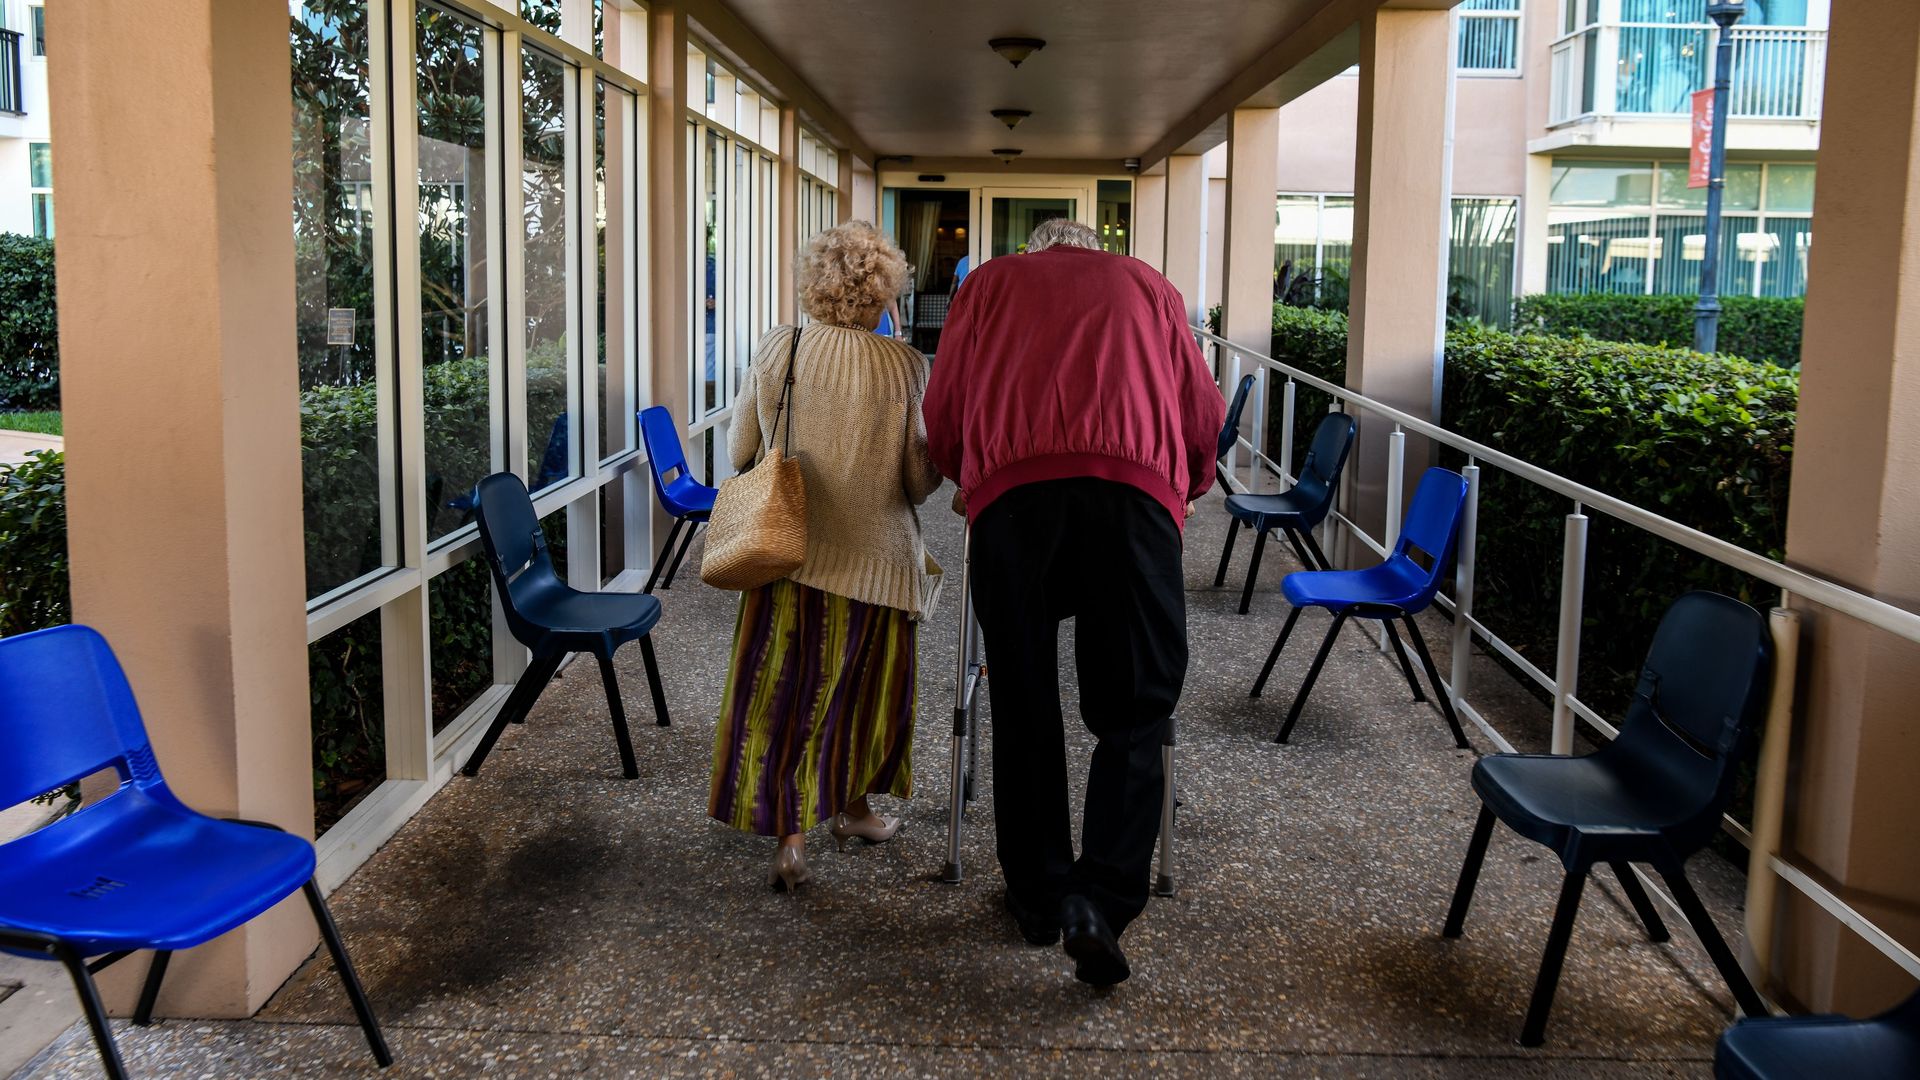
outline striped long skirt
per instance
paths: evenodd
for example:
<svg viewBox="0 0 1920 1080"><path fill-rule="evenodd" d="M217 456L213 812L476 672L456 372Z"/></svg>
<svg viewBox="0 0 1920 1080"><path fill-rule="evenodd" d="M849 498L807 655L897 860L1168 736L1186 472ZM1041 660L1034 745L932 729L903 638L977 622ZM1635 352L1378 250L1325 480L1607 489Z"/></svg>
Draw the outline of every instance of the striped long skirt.
<svg viewBox="0 0 1920 1080"><path fill-rule="evenodd" d="M916 624L905 611L861 602L784 580L743 594L716 738L709 804L710 816L738 829L775 837L802 833L841 812L852 800L867 794L911 795L911 749L916 703Z"/></svg>

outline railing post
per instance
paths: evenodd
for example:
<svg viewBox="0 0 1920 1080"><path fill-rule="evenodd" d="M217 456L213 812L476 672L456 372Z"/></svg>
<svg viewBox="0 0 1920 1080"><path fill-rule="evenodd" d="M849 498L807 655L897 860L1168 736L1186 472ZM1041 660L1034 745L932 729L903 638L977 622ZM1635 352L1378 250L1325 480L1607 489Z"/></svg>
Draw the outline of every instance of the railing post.
<svg viewBox="0 0 1920 1080"><path fill-rule="evenodd" d="M1471 622L1475 576L1475 563L1477 540L1477 507L1481 469L1470 460L1461 472L1467 483L1467 493L1462 515L1456 555L1454 600L1455 608L1452 632L1450 685L1452 697L1457 704L1466 701L1472 633Z"/></svg>
<svg viewBox="0 0 1920 1080"><path fill-rule="evenodd" d="M1259 364L1256 371L1255 406L1253 429L1248 441L1251 446L1248 489L1255 492L1261 490L1259 476L1265 451L1269 418L1269 389L1271 369L1264 364Z"/></svg>
<svg viewBox="0 0 1920 1080"><path fill-rule="evenodd" d="M1335 569L1351 566L1349 555L1350 528L1333 528L1330 518L1322 523L1324 546L1332 549L1332 558ZM1336 499L1336 509L1350 522L1354 484L1342 483ZM1333 397L1328 406L1328 415L1341 412L1341 399Z"/></svg>
<svg viewBox="0 0 1920 1080"><path fill-rule="evenodd" d="M1588 519L1580 503L1575 503L1573 513L1566 517L1555 676L1555 697L1552 715L1551 753L1568 756L1572 751L1574 720L1569 700L1577 695L1579 669Z"/></svg>
<svg viewBox="0 0 1920 1080"><path fill-rule="evenodd" d="M1789 767L1789 753L1800 625L1799 613L1786 607L1789 598L1783 593L1781 604L1770 611L1769 626L1774 645L1774 663L1769 710L1756 770L1745 909L1746 929L1744 951L1745 967L1756 988L1764 994L1771 968L1776 902L1779 880L1771 861L1779 853Z"/></svg>
<svg viewBox="0 0 1920 1080"><path fill-rule="evenodd" d="M1230 395L1237 391L1241 376L1242 358L1238 351L1232 351L1228 370L1228 377L1225 381L1223 391ZM1230 476L1237 475L1240 450L1237 439L1229 448L1225 464Z"/></svg>
<svg viewBox="0 0 1920 1080"><path fill-rule="evenodd" d="M1406 436L1401 426L1396 423L1388 438L1387 483L1383 536L1383 544L1390 553L1394 548L1400 529L1404 499L1405 446ZM1382 651L1388 650L1390 640L1383 628L1379 636L1379 645Z"/></svg>
<svg viewBox="0 0 1920 1080"><path fill-rule="evenodd" d="M1283 483L1290 484L1294 478L1292 457L1294 437L1296 398L1296 383L1291 377L1287 377L1282 387L1282 409L1281 440L1279 451L1279 460Z"/></svg>

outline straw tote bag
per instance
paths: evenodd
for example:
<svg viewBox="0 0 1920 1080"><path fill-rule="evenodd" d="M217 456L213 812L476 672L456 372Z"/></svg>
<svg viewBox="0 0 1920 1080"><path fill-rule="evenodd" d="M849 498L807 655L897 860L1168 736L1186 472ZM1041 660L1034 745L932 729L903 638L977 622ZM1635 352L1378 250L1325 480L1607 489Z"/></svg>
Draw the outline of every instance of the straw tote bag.
<svg viewBox="0 0 1920 1080"><path fill-rule="evenodd" d="M768 585L793 573L802 565L807 551L805 482L799 464L791 456L792 417L788 409L794 382L794 364L801 334L796 328L790 350L785 378L762 460L747 471L721 482L716 496L700 570L702 582L721 589L746 591ZM784 446L775 444L783 414L787 420Z"/></svg>

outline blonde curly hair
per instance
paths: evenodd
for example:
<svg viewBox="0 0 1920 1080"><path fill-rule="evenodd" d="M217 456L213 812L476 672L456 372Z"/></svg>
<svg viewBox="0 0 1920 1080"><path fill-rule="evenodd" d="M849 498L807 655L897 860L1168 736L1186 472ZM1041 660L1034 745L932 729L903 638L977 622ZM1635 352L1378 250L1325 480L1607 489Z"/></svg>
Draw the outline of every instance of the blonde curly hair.
<svg viewBox="0 0 1920 1080"><path fill-rule="evenodd" d="M903 291L910 269L902 252L869 222L856 220L828 229L814 237L796 259L797 281L801 307L813 321L871 330L886 305Z"/></svg>

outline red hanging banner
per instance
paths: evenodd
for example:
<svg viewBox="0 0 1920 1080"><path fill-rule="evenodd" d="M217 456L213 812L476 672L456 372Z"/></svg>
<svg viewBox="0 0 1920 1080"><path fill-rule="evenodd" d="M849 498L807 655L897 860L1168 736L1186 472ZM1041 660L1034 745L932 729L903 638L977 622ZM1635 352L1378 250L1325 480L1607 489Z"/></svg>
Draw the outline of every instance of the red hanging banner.
<svg viewBox="0 0 1920 1080"><path fill-rule="evenodd" d="M1705 188L1711 184L1711 155L1714 90L1709 88L1696 91L1691 95L1691 106L1689 188Z"/></svg>

